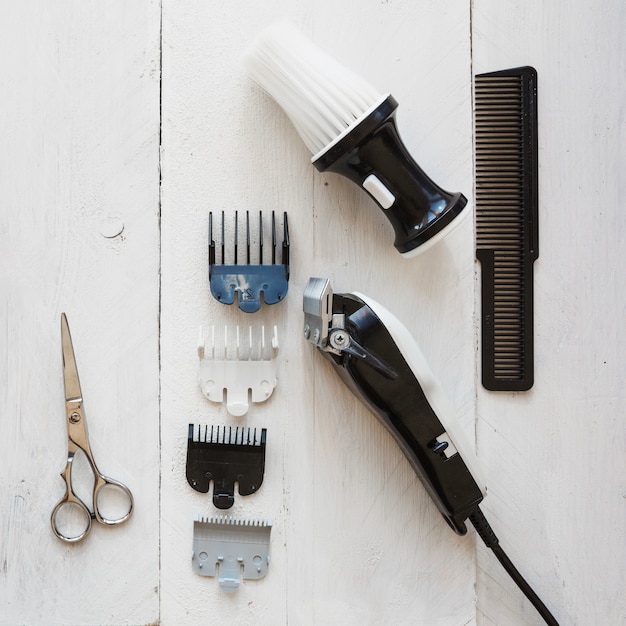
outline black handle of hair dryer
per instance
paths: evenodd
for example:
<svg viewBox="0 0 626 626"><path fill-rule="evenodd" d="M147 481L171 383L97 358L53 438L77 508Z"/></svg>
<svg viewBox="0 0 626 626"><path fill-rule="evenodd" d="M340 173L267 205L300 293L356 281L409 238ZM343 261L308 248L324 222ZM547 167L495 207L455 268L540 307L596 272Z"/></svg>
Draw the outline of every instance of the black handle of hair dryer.
<svg viewBox="0 0 626 626"><path fill-rule="evenodd" d="M365 189L383 210L393 227L395 234L394 246L402 254L410 253L439 233L458 216L466 205L467 199L460 193L451 193L442 189L425 173L411 156L399 135L395 121L395 114L398 104L392 96L388 97L347 133L316 157L313 163L319 171L330 171L343 175Z"/></svg>

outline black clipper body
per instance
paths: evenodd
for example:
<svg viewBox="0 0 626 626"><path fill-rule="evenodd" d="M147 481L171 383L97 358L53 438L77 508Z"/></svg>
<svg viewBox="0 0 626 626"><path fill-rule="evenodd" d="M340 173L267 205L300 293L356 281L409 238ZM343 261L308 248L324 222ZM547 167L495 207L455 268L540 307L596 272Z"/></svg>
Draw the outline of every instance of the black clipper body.
<svg viewBox="0 0 626 626"><path fill-rule="evenodd" d="M382 306L359 294L333 294L327 280L311 278L304 293L305 334L331 362L342 380L375 414L393 435L443 516L456 533L463 535L466 531L465 520L474 512L484 496L484 489L480 486L473 449L464 442L462 431L451 432L455 425L444 395L429 369L417 345L405 327Z"/></svg>

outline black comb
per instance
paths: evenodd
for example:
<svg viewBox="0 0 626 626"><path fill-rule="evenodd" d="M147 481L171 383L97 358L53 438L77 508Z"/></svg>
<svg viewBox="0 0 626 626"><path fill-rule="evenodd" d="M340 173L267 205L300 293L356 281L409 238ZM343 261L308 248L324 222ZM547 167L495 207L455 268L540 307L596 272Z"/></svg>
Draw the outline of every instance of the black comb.
<svg viewBox="0 0 626 626"><path fill-rule="evenodd" d="M257 429L210 426L189 424L188 433L186 476L192 488L202 493L208 493L210 482L213 481L213 504L220 509L229 509L234 503L235 482L238 482L238 491L241 496L249 495L257 491L262 484L264 473L266 438L265 427L257 435Z"/></svg>
<svg viewBox="0 0 626 626"><path fill-rule="evenodd" d="M264 240L263 215L259 210L258 235L258 243L254 252L255 259L259 263L252 264L250 224L250 213L246 210L245 227L245 251L240 255L239 238L239 215L235 211L233 263L226 265L225 244L225 224L224 211L221 215L221 238L219 259L216 253L216 245L213 235L213 213L209 213L209 277L211 293L220 303L233 304L237 293L239 308L245 312L256 312L261 307L262 297L266 304L274 304L281 301L287 293L289 276L289 238L287 212L283 212L283 240L281 245L277 241L276 221L274 211L271 216L271 246L268 252ZM280 262L277 265L277 252L280 247Z"/></svg>
<svg viewBox="0 0 626 626"><path fill-rule="evenodd" d="M531 67L521 67L475 76L475 143L476 215L476 255L481 264L482 315L481 320L482 384L487 389L497 391L526 391L534 384L533 309L533 263L538 257L538 169L537 126L537 72Z"/></svg>

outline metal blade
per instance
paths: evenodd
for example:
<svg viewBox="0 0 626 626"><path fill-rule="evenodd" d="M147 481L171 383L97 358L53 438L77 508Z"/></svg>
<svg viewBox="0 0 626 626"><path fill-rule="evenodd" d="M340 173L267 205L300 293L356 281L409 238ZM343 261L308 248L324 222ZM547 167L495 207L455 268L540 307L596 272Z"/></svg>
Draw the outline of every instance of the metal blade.
<svg viewBox="0 0 626 626"><path fill-rule="evenodd" d="M319 347L324 348L327 343L329 330L332 324L332 314L333 294L329 279L321 278L311 277L308 282L304 290L303 297L303 309L305 316L305 329L304 327L305 338Z"/></svg>
<svg viewBox="0 0 626 626"><path fill-rule="evenodd" d="M62 353L63 359L63 368L65 395L66 402L82 400L82 395L73 347L69 328L66 315L62 312L61 319Z"/></svg>

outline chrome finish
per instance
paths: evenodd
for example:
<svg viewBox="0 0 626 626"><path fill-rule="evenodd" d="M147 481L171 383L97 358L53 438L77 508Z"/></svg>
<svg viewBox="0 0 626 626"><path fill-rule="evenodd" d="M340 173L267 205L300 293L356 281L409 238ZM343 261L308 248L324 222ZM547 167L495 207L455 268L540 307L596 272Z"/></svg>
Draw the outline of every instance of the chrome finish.
<svg viewBox="0 0 626 626"><path fill-rule="evenodd" d="M355 358L362 360L369 366L375 369L388 378L396 378L399 374L386 363L370 351L365 349L350 333L346 326L345 315L337 313L333 314L333 292L328 279L316 278L310 278L304 291L304 300L303 307L305 315L304 335L306 339L317 346L321 351L338 355L345 353Z"/></svg>
<svg viewBox="0 0 626 626"><path fill-rule="evenodd" d="M328 279L311 277L304 290L303 297L303 309L305 316L304 334L306 339L323 349L327 348L328 333L332 323L332 306L333 292Z"/></svg>

